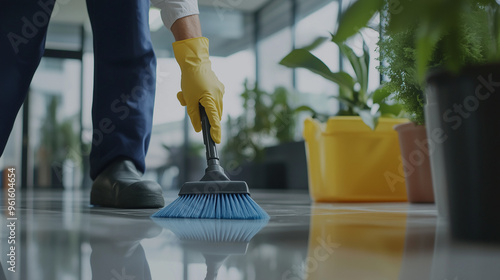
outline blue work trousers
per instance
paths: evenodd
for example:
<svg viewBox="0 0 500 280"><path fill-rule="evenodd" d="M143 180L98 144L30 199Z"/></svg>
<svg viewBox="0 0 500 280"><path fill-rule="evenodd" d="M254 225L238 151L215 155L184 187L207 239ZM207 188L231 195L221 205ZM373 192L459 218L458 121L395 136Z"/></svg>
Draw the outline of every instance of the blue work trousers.
<svg viewBox="0 0 500 280"><path fill-rule="evenodd" d="M92 115L93 130L92 149L90 154L91 178L94 179L111 161L122 157L131 159L140 171L145 172L145 159L151 134L156 78L156 60L151 41L148 20L149 0L86 0L92 27L94 55L94 81ZM0 156L2 155L17 114L27 95L32 78L44 52L47 27L54 7L65 3L57 3L53 0L4 0L0 6Z"/></svg>

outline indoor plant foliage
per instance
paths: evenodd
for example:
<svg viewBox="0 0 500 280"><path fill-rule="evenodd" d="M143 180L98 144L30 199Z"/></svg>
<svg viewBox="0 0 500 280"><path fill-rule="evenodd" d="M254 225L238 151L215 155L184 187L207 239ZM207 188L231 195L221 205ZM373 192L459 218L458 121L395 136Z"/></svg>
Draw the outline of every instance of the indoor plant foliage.
<svg viewBox="0 0 500 280"><path fill-rule="evenodd" d="M381 66L379 66L379 70L388 80L385 84L390 92L394 92L394 97L397 102L402 105L403 109L407 114L411 121L419 125L424 125L424 110L425 100L423 92L424 86L417 76L416 30L416 26L410 26L409 29L396 32L388 32L388 24L384 24L383 33L378 43L380 55ZM464 65L481 63L486 61L487 54L483 45L483 40L487 36L480 36L482 31L487 30L484 20L487 16L485 9L477 8L469 11L459 26L459 32L464 35L458 40L457 48L460 49L461 56L454 58ZM448 58L448 54L444 51L448 36L443 36L437 43L428 64L428 68L435 68L443 65Z"/></svg>
<svg viewBox="0 0 500 280"><path fill-rule="evenodd" d="M252 161L262 161L264 157L264 147L280 143L285 143L294 141L296 123L295 118L295 111L290 104L290 94L288 90L283 87L278 87L271 93L265 91L259 88L257 82L251 88L246 80L244 86L244 91L241 95L243 102L243 114L236 118L228 117L227 127L228 141L222 150L222 154L228 163L231 161L240 164Z"/></svg>
<svg viewBox="0 0 500 280"><path fill-rule="evenodd" d="M391 10L388 5L382 12L382 29L380 39L378 43L381 63L379 70L388 80L385 84L394 95L395 100L402 105L403 109L412 122L395 126L399 136L409 202L432 202L437 200L440 215L446 215L443 199L445 195L443 187L446 181L443 177L443 172L436 172L432 177L429 158L429 148L416 144L428 142L425 124L424 109L426 102L423 83L417 74L417 57L418 23L408 26L408 28L394 31L389 28L390 17L403 10ZM454 61L461 65L475 64L484 62L488 54L487 48L483 47L484 41L489 36L487 23L488 13L486 7L478 5L470 8L466 14L459 14L460 21L454 34L442 34L433 47L427 66L429 68L436 68L447 65L449 54L445 51L451 39L455 42L458 56L453 57ZM434 144L433 153L440 153L439 148ZM453 38L457 34L462 34L457 38ZM433 184L437 188L433 190Z"/></svg>
<svg viewBox="0 0 500 280"><path fill-rule="evenodd" d="M343 71L332 72L323 61L311 53L310 51L326 40L326 38L319 38L310 45L299 49L294 50L281 60L280 64L292 68L304 68L325 78L335 83L339 86L339 94L332 97L337 99L345 105L346 109L338 111L338 115L351 116L360 116L365 124L369 126L373 131L376 127L380 117L394 117L400 115L401 109L400 104L391 104L388 102L391 92L383 85L374 91L369 93L368 88L369 66L370 56L368 47L363 40L363 51L361 55L357 55L347 44L341 43L337 43L340 51L349 61L354 71L354 77ZM308 110L313 112L313 115L321 118L325 121L326 117L318 114L312 109L305 106L297 108L300 110Z"/></svg>
<svg viewBox="0 0 500 280"><path fill-rule="evenodd" d="M247 181L250 186L258 186L262 188L287 188L298 189L307 187L307 170L305 164L305 148L302 141L296 141L296 111L293 105L295 94L283 87L277 87L271 92L263 90L256 84L244 83L244 90L241 95L244 111L239 117L228 117L226 132L228 141L224 143L221 154L226 165L224 167L231 179Z"/></svg>
<svg viewBox="0 0 500 280"><path fill-rule="evenodd" d="M424 82L427 102L425 113L429 143L435 144L431 158L433 178L441 173L444 179L439 185L449 202L448 206L451 232L453 236L469 240L490 241L500 242L500 210L497 199L500 194L498 187L500 180L496 173L500 167L498 145L500 138L498 111L500 104L500 96L497 92L500 86L500 5L495 0L423 0L417 1L405 0L395 2L388 1L387 30L389 36L415 27L415 46L416 76L420 82ZM382 0L359 0L347 9L343 17L350 20L341 21L335 39L341 42L355 33L357 29L365 25L373 14L382 8L386 1ZM483 48L474 48L480 55L478 61L469 61L465 59L468 55L460 44L469 38ZM429 71L432 59L436 54L436 50L442 50L443 60L439 70ZM471 32L466 32L463 26L469 27Z"/></svg>
<svg viewBox="0 0 500 280"><path fill-rule="evenodd" d="M415 61L414 29L400 32L392 36L381 37L378 43L379 47L381 65L379 67L380 72L389 80L385 83L389 90L394 93L394 98L401 104L404 111L413 122L420 124L424 124L424 114L423 109L424 103L424 99L422 87L416 76Z"/></svg>
<svg viewBox="0 0 500 280"><path fill-rule="evenodd" d="M382 15L385 22L385 35L391 36L406 32L414 33L413 42L415 51L413 55L415 62L417 79L422 83L429 68L436 63L436 56L441 57L441 66L452 72L456 72L466 65L500 60L500 39L498 35L500 28L500 13L499 4L494 0L422 0L418 1L408 0L391 1L387 0L357 0L344 13L341 19L336 33L333 37L334 42L341 43L357 33L360 29L366 26L371 18L380 11L384 11ZM472 57L480 58L479 60L467 59Z"/></svg>

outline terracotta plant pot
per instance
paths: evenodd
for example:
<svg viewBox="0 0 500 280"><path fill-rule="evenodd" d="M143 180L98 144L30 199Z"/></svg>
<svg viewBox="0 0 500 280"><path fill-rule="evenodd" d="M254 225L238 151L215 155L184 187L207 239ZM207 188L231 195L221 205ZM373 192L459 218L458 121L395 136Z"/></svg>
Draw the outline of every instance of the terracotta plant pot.
<svg viewBox="0 0 500 280"><path fill-rule="evenodd" d="M428 144L426 130L425 126L419 125L418 125L411 122L397 125L393 127L398 133L406 185L407 190L408 200L413 203L434 203L434 197L430 165Z"/></svg>

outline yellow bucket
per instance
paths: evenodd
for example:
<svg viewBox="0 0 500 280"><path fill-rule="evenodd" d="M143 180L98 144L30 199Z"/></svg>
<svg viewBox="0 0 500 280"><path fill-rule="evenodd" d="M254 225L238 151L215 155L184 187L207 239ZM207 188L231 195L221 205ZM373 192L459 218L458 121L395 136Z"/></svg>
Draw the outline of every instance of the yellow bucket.
<svg viewBox="0 0 500 280"><path fill-rule="evenodd" d="M313 200L319 202L340 202L407 201L407 196L398 137L392 126L409 121L407 119L381 118L375 131L371 130L359 117L351 116L338 116L330 118L326 124L311 118L305 119L303 135L305 140L308 165L309 191Z"/></svg>

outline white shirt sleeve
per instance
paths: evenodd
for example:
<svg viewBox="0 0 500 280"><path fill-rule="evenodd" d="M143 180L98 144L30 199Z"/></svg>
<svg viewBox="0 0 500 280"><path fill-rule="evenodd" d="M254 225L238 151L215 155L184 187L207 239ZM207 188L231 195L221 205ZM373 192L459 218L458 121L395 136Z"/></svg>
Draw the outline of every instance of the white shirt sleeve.
<svg viewBox="0 0 500 280"><path fill-rule="evenodd" d="M152 5L160 9L161 13L162 20L165 26L170 29L172 25L177 19L191 15L199 14L198 4L198 0L151 0Z"/></svg>

